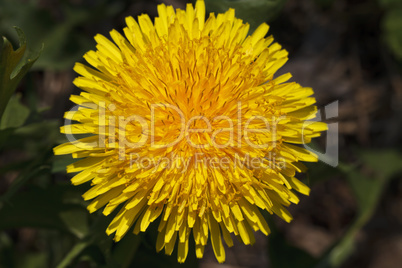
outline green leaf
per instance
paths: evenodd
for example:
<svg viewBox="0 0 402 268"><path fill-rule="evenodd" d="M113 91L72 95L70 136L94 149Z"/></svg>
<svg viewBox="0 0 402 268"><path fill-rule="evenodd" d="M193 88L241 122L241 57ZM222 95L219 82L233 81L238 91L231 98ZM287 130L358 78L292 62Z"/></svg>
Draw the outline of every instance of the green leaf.
<svg viewBox="0 0 402 268"><path fill-rule="evenodd" d="M70 266L70 265L86 248L90 246L92 241L88 240L83 240L74 245L73 247L63 259L57 266L57 268L71 267Z"/></svg>
<svg viewBox="0 0 402 268"><path fill-rule="evenodd" d="M236 17L242 19L246 22L250 24L250 33L252 33L260 24L265 22L270 21L276 17L282 9L286 1L287 0L205 0L206 7L209 12L213 12L218 13L226 12L230 8L234 8L235 10Z"/></svg>
<svg viewBox="0 0 402 268"><path fill-rule="evenodd" d="M43 137L43 133L46 133L46 139L52 141L56 138L63 137L65 136L59 132L59 123L56 119L51 121L42 121L33 123L20 127L14 131L15 135L19 136L25 139L38 139L42 137Z"/></svg>
<svg viewBox="0 0 402 268"><path fill-rule="evenodd" d="M65 173L66 171L66 167L71 164L78 161L80 159L75 159L70 155L63 155L61 156L54 156L52 163L52 167L51 172L54 173L62 172Z"/></svg>
<svg viewBox="0 0 402 268"><path fill-rule="evenodd" d="M28 117L30 113L29 109L24 105L20 103L20 95L12 96L8 103L0 122L0 130L3 130L9 128L17 128L23 125Z"/></svg>
<svg viewBox="0 0 402 268"><path fill-rule="evenodd" d="M14 51L12 46L10 42L4 36L0 41L0 118L2 118L4 111L9 100L16 88L18 84L34 63L38 59L39 55L38 53L27 53L25 56L26 46L26 41L25 36L22 30L16 27L15 26L20 42L20 47Z"/></svg>
<svg viewBox="0 0 402 268"><path fill-rule="evenodd" d="M142 236L140 235L134 235L134 234L130 232L130 233L126 234L122 240L118 243L117 243L115 248L113 251L112 255L115 262L119 264L121 268L125 268L132 267L130 266L141 243L141 240Z"/></svg>
<svg viewBox="0 0 402 268"><path fill-rule="evenodd" d="M34 268L41 268L46 267L48 259L48 255L47 252L37 252L33 253L19 254L17 261L16 268L27 268L25 267Z"/></svg>
<svg viewBox="0 0 402 268"><path fill-rule="evenodd" d="M307 168L308 168L306 173L307 179L307 180L303 182L310 187L313 186L318 183L334 177L335 176L340 174L341 172L340 170L320 161L321 162L308 163L304 163Z"/></svg>
<svg viewBox="0 0 402 268"><path fill-rule="evenodd" d="M364 172L350 166L342 166L341 169L346 173L346 177L355 195L359 208L358 215L343 237L328 251L320 261L316 267L336 267L342 264L350 255L354 250L355 238L358 232L368 221L372 216L376 208L382 192L385 186L393 176L402 171L402 167L400 164L402 161L402 155L393 151L377 151L365 151L361 153L361 159L363 159Z"/></svg>
<svg viewBox="0 0 402 268"><path fill-rule="evenodd" d="M67 141L64 134L61 134L59 130L59 123L57 120L41 121L27 124L17 128L8 128L0 131L0 149L20 149L26 152L26 157L30 156L36 158L46 150L52 149L54 145L62 143ZM26 122L31 122L33 118L32 113ZM42 134L46 132L46 135Z"/></svg>
<svg viewBox="0 0 402 268"><path fill-rule="evenodd" d="M386 183L391 177L396 175L397 173L402 172L402 164L401 166L402 159L402 155L400 152L393 150L374 150L370 151L366 150L361 153L361 157L366 165L376 172L379 176L385 180L384 183Z"/></svg>
<svg viewBox="0 0 402 268"><path fill-rule="evenodd" d="M75 245L71 249L62 259L57 266L57 268L71 267L72 263L89 247L92 245L96 245L100 250L107 261L111 262L111 252L113 241L111 236L107 236L105 232L107 227L110 223L111 219L118 213L116 211L107 217L99 214L93 216L96 218L94 222L91 226L87 235L83 238ZM112 264L116 264L114 260ZM112 268L116 265L111 265Z"/></svg>
<svg viewBox="0 0 402 268"><path fill-rule="evenodd" d="M65 226L74 234L79 238L83 238L88 232L89 228L88 223L88 211L84 210L80 207L77 209L72 209L60 212L59 215Z"/></svg>
<svg viewBox="0 0 402 268"><path fill-rule="evenodd" d="M107 18L120 13L125 8L120 1L110 1L104 0L91 2L89 1L84 1L79 5L75 4L70 1L58 1L57 8L57 19L48 11L44 5L40 5L38 1L6 0L0 1L0 16L2 19L2 25L6 26L15 25L25 30L27 37L34 49L39 49L42 44L44 44L44 50L34 68L45 69L60 70L72 68L75 62L81 59L83 54L95 46L94 40L85 33L88 25L92 26L90 31L93 30L95 22L100 21L105 22Z"/></svg>
<svg viewBox="0 0 402 268"><path fill-rule="evenodd" d="M397 8L393 9L390 9L385 15L382 22L382 26L384 33L384 37L387 44L392 53L399 59L402 59L402 8Z"/></svg>

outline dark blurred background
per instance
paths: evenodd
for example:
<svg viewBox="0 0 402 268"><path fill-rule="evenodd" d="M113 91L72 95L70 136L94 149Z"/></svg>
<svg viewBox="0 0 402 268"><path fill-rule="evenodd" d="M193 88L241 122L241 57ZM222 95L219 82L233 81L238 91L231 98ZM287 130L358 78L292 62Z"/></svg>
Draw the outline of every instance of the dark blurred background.
<svg viewBox="0 0 402 268"><path fill-rule="evenodd" d="M307 174L299 176L313 189L309 197L301 196L301 203L289 207L294 219L289 225L276 217L268 217L274 233L267 238L258 232L255 246L245 246L239 243L227 250L226 264L218 265L209 244L203 259L198 262L200 267L348 267L392 268L402 264L402 74L402 0L396 0L236 0L206 0L207 11L217 13L235 7L237 16L250 23L252 30L264 21L270 24L270 33L289 53L289 61L278 73L292 72L293 81L314 89L318 107L322 108L337 100L339 105L338 117L330 119L328 123L339 123L339 167L332 167L323 163L312 163ZM158 267L174 267L176 258L155 253L152 229L139 237L124 238L121 246L116 246L103 234L92 235L91 230L104 230L105 224L99 215L87 215L84 202L79 197L88 186L71 187L63 169L72 159L52 156L51 148L65 140L57 128L63 123L62 116L73 104L68 100L70 94L80 92L71 84L75 76L72 67L88 50L95 49L94 34L99 33L106 35L113 29L120 31L125 26L124 17L146 13L153 17L157 15L156 5L162 3L185 9L186 0L155 1L104 0L98 1L0 0L0 33L18 47L17 35L12 26L19 26L27 36L29 51L39 51L44 43L44 48L38 60L19 86L8 107L8 126L3 123L0 127L0 267L141 267L147 265ZM194 253L190 251L186 266L194 267ZM316 141L317 148L323 148L326 140L324 136Z"/></svg>

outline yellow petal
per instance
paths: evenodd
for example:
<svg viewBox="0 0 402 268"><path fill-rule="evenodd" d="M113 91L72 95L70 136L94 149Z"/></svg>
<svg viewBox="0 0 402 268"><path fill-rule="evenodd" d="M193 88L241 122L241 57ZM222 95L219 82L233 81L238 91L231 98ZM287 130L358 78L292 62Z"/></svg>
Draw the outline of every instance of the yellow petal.
<svg viewBox="0 0 402 268"><path fill-rule="evenodd" d="M209 226L211 233L211 242L215 256L219 263L223 263L224 262L226 257L225 252L221 238L220 232L219 225L216 221L211 214L209 214L208 219Z"/></svg>

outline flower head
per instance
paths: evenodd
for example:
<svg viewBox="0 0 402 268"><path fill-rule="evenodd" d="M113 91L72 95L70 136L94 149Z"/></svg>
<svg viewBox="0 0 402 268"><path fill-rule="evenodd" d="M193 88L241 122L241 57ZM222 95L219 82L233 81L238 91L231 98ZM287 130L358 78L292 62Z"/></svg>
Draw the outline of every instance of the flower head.
<svg viewBox="0 0 402 268"><path fill-rule="evenodd" d="M222 238L228 246L233 246L232 233L246 244L254 243L254 231L259 230L268 236L270 230L261 212L265 210L289 222L292 218L285 207L300 200L295 193L309 194L309 188L294 177L306 168L299 161L317 161L317 156L294 144L307 143L326 129L325 123L305 123L316 114L312 89L302 87L296 83L285 83L291 77L288 73L274 79L274 74L287 60L287 52L269 36L265 38L269 27L264 23L248 36L249 25L236 18L233 8L216 16L212 13L206 21L204 1L197 1L195 8L189 3L185 11L160 4L154 24L147 15L138 16L138 23L131 17L126 18L125 37L115 30L110 32L113 42L101 35L95 36L97 50L88 52L84 57L92 67L77 63L74 69L80 76L73 82L84 91L78 96L72 95L71 100L79 106L79 110L67 112L65 118L79 123L63 126L61 131L69 135L82 133L93 134L80 140L72 140L55 148L55 154L71 154L76 158L84 158L67 167L67 172L80 172L72 178L72 183L76 185L91 181L92 188L83 195L85 200L93 199L88 208L91 213L103 207L103 214L108 215L118 208L118 212L106 230L107 234L114 234L115 241L119 241L132 227L135 234L146 231L151 222L159 221L158 235L156 246L158 251L165 249L166 254L170 254L178 243L178 262L184 262L188 253L189 235L193 233L197 257L201 258L209 237L218 262L224 262L225 256Z"/></svg>

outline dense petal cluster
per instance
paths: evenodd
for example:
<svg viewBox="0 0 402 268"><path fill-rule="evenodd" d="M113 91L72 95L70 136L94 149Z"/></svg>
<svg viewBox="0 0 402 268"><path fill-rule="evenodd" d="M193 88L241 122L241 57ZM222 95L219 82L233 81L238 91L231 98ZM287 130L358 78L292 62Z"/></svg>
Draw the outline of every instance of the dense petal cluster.
<svg viewBox="0 0 402 268"><path fill-rule="evenodd" d="M224 262L225 256L222 238L229 247L233 245L233 234L246 244L254 243L254 231L259 230L268 236L270 230L261 212L265 210L289 222L292 218L285 207L300 201L294 191L309 195L309 188L294 177L297 172L303 172L305 168L299 161L318 161L314 154L295 144L307 143L327 128L324 123L305 122L315 116L317 109L314 105L313 90L288 81L291 76L287 74L274 79L274 74L287 60L287 52L269 36L265 38L269 27L264 23L248 36L249 25L236 18L233 8L216 16L212 13L206 21L204 1L197 1L195 8L189 3L185 11L161 4L153 24L147 15L138 16L138 22L131 17L126 18L125 37L115 30L110 32L113 42L101 35L95 36L97 50L86 53L84 57L92 67L77 63L74 69L80 75L73 83L84 91L79 95L72 95L71 100L79 106L78 110L66 112L65 118L78 123L62 126L62 132L68 134L92 134L84 138L60 145L54 149L55 154L69 154L82 159L67 167L67 172L78 172L71 180L76 185L91 181L92 188L83 195L85 200L93 200L88 207L90 213L104 207L103 214L108 215L118 208L118 212L107 229L107 234L114 234L115 241L119 241L133 226L133 233L144 232L153 221L159 222L156 246L158 251L165 249L166 254L170 254L178 243L178 262L184 262L188 253L189 235L193 233L197 258L201 258L209 237L218 262Z"/></svg>

